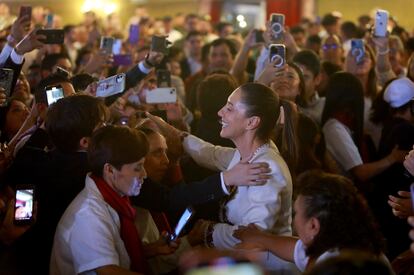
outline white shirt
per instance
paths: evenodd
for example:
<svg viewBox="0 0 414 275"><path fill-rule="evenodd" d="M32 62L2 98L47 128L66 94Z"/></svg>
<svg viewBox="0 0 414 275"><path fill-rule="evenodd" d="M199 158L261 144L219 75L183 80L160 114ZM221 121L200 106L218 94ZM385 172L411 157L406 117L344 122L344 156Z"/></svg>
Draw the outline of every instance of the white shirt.
<svg viewBox="0 0 414 275"><path fill-rule="evenodd" d="M50 274L69 275L77 274L81 273L86 274L97 274L94 270L100 267L108 265L114 265L130 270L130 259L120 235L120 221L117 212L108 204L104 200L94 181L87 175L85 183L85 188L79 193L66 210L61 219L57 227L55 235L50 264Z"/></svg>
<svg viewBox="0 0 414 275"><path fill-rule="evenodd" d="M269 61L269 49L268 49L265 47L263 47L258 58L256 62L256 68L254 78L255 82L265 68L266 65Z"/></svg>
<svg viewBox="0 0 414 275"><path fill-rule="evenodd" d="M347 171L356 166L363 164L362 160L357 147L354 142L352 138L350 129L336 119L329 119L324 125L322 129L325 137L326 144L327 150L331 153L333 157L342 169L345 176Z"/></svg>
<svg viewBox="0 0 414 275"><path fill-rule="evenodd" d="M371 106L372 108L372 99L368 97L364 97L364 132L370 136L377 150L379 148L380 138L381 140L382 129L382 125L378 125L373 123L370 119L370 116L372 112Z"/></svg>
<svg viewBox="0 0 414 275"><path fill-rule="evenodd" d="M193 75L198 72L202 69L202 63L197 60L189 56L187 58L187 62L189 66L190 70L190 75Z"/></svg>
<svg viewBox="0 0 414 275"><path fill-rule="evenodd" d="M264 162L268 163L271 170L271 177L264 185L254 186L239 186L236 194L233 199L228 202L226 206L226 217L233 225L225 223L219 223L214 226L213 237L214 246L220 249L230 249L240 241L232 235L234 230L240 225L246 225L253 223L270 232L280 235L291 235L291 211L292 189L292 182L289 170L285 162L281 156L275 144L271 141L265 146L261 146L255 153L250 162ZM185 138L183 144L185 150L197 163L210 169L223 171L228 170L235 166L240 160L240 154L238 150L219 146L215 146L202 140L190 135Z"/></svg>

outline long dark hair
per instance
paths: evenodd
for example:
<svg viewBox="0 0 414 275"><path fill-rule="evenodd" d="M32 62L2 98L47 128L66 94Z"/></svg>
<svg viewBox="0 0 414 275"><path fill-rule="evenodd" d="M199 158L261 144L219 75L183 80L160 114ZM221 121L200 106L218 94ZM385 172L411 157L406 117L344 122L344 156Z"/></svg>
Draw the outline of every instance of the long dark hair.
<svg viewBox="0 0 414 275"><path fill-rule="evenodd" d="M364 105L363 87L360 81L353 74L345 72L337 72L330 77L328 82L327 89L325 106L322 115L322 127L330 118L336 118L339 116L344 117L351 122L351 125L347 125L353 133L352 138L359 149L363 135Z"/></svg>
<svg viewBox="0 0 414 275"><path fill-rule="evenodd" d="M358 249L378 255L383 251L383 239L379 231L366 201L353 184L351 180L345 177L339 175L326 173L319 171L311 171L303 174L299 177L295 190L295 196L302 196L304 203L305 218L317 218L320 224L320 230L306 250L306 254L312 258L316 258L325 252L331 249Z"/></svg>
<svg viewBox="0 0 414 275"><path fill-rule="evenodd" d="M377 82L376 69L375 71L376 65L376 60L375 55L373 50L369 45L365 45L365 49L369 54L369 56L371 60L372 66L368 74L368 81L366 89L367 89L366 93L373 101L376 97L378 92L377 86Z"/></svg>

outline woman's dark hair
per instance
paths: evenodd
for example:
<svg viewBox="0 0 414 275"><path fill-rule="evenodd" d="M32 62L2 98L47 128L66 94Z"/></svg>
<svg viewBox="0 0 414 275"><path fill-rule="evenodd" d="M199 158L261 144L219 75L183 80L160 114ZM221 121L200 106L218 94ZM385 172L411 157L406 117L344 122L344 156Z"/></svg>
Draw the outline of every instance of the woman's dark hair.
<svg viewBox="0 0 414 275"><path fill-rule="evenodd" d="M117 169L120 170L124 164L128 164L136 162L143 158L148 152L149 148L149 144L145 134L139 130L127 127L110 125L98 129L93 135L89 146L88 147L88 159L92 173L98 176L102 176L104 165L108 163L112 165Z"/></svg>
<svg viewBox="0 0 414 275"><path fill-rule="evenodd" d="M313 120L309 117L302 113L298 113L298 118L297 133L298 139L298 143L300 158L297 165L296 172L298 175L308 170L315 169L323 169L323 160L325 153L326 149L325 144L321 130L318 124Z"/></svg>
<svg viewBox="0 0 414 275"><path fill-rule="evenodd" d="M289 67L293 68L296 72L299 78L299 93L295 100L295 103L302 107L307 107L306 96L306 87L304 78L303 73L300 67L296 64L292 62L288 62Z"/></svg>
<svg viewBox="0 0 414 275"><path fill-rule="evenodd" d="M4 129L6 125L6 120L7 114L9 111L12 105L13 100L14 101L18 101L23 103L24 105L25 103L23 101L15 97L10 97L3 106L0 106L0 143L8 142L13 137L8 137L4 131Z"/></svg>
<svg viewBox="0 0 414 275"><path fill-rule="evenodd" d="M378 255L383 251L383 239L379 231L366 201L353 184L351 180L343 176L316 171L310 171L303 174L299 177L295 189L295 197L301 196L303 199L304 214L306 218L315 218L319 221L320 227L319 232L314 238L312 242L306 249L306 254L312 258L316 258L325 252L331 249L357 249Z"/></svg>
<svg viewBox="0 0 414 275"><path fill-rule="evenodd" d="M268 87L264 85L257 83L246 83L239 87L241 94L241 101L246 107L246 117L258 116L261 122L257 130L257 136L261 139L266 141L272 136L272 132L275 126L280 114L280 108L279 97Z"/></svg>
<svg viewBox="0 0 414 275"><path fill-rule="evenodd" d="M210 120L214 120L218 121L219 118L217 113L226 103L228 98L233 91L238 87L237 81L234 77L229 74L221 74L212 74L206 77L199 85L197 89L197 101L198 105L203 117Z"/></svg>
<svg viewBox="0 0 414 275"><path fill-rule="evenodd" d="M109 116L107 108L104 104L104 102L98 98L86 95L77 95L73 96L67 97L61 99L49 107L45 124L48 133L54 145L63 152L76 152L79 148L79 143L82 137L90 137L97 126L101 123L105 122Z"/></svg>
<svg viewBox="0 0 414 275"><path fill-rule="evenodd" d="M317 263L312 269L305 273L305 275L364 275L368 274L383 275L390 275L394 274L391 270L383 260L377 256L364 252L357 250L347 250L339 255L325 260L320 263Z"/></svg>
<svg viewBox="0 0 414 275"><path fill-rule="evenodd" d="M326 97L325 106L322 115L322 127L329 119L341 117L344 118L350 123L347 125L353 133L352 137L356 145L359 147L361 143L363 135L364 105L363 87L359 79L350 73L344 72L336 72L329 78L326 91Z"/></svg>

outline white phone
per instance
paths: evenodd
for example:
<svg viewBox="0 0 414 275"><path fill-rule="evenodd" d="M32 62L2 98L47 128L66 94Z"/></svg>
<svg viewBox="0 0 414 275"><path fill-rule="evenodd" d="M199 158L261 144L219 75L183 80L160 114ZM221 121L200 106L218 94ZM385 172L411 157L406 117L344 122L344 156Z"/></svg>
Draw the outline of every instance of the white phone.
<svg viewBox="0 0 414 275"><path fill-rule="evenodd" d="M175 88L169 87L165 87L167 88L158 88L148 91L146 95L146 103L151 104L169 103L173 103L177 102L177 93Z"/></svg>
<svg viewBox="0 0 414 275"><path fill-rule="evenodd" d="M388 11L384 10L377 10L376 13L375 19L374 36L379 37L386 37L387 35L387 31L389 14Z"/></svg>
<svg viewBox="0 0 414 275"><path fill-rule="evenodd" d="M122 73L105 79L98 82L98 88L97 86L96 96L99 97L107 97L115 94L122 93L125 89L126 74Z"/></svg>
<svg viewBox="0 0 414 275"><path fill-rule="evenodd" d="M64 94L63 89L60 85L56 86L52 86L48 87L45 89L47 101L48 106L58 101L59 99L64 98Z"/></svg>

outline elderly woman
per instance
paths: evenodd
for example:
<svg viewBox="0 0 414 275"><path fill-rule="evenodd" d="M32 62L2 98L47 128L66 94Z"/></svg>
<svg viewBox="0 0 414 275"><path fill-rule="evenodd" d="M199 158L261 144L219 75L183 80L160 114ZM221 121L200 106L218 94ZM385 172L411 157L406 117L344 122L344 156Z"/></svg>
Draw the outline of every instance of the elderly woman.
<svg viewBox="0 0 414 275"><path fill-rule="evenodd" d="M154 255L156 247L144 247L138 232L134 224L135 212L129 201L128 196L137 196L140 192L141 186L146 174L144 167L145 156L148 151L148 144L145 134L137 130L124 127L108 126L97 130L91 139L88 149L88 155L91 171L86 178L85 187L71 203L60 220L56 232L51 259L50 274L137 274L132 272L147 273L147 265L145 257ZM174 251L164 242L159 242L158 247L163 246L164 250Z"/></svg>

